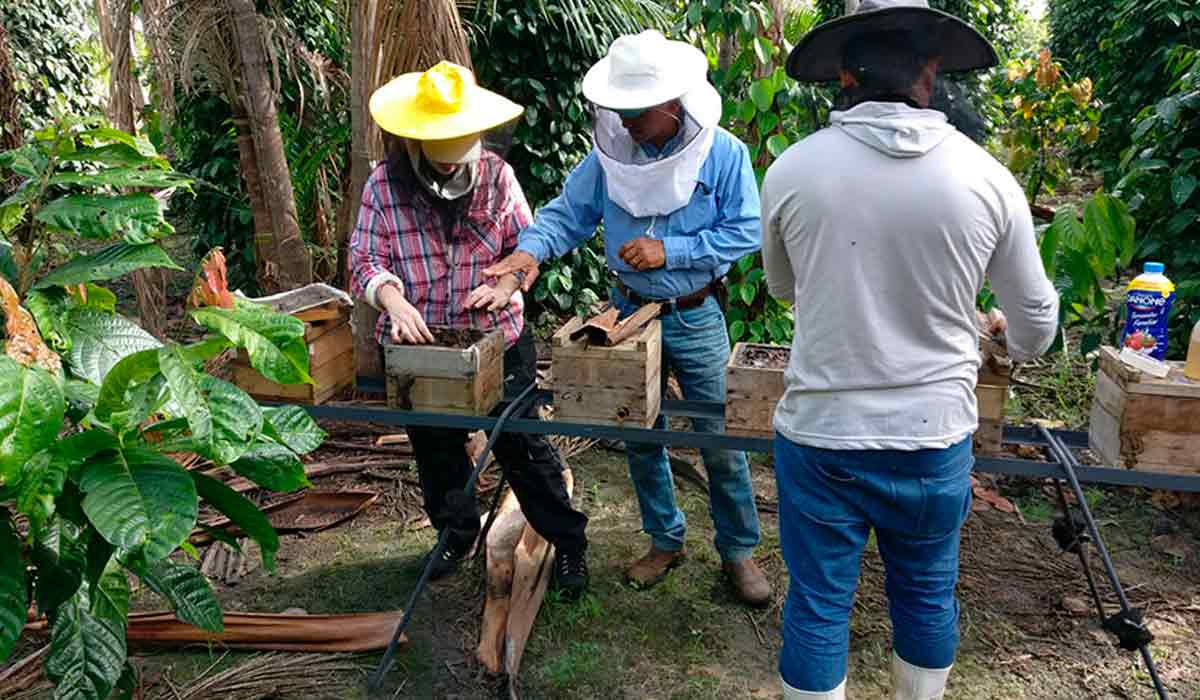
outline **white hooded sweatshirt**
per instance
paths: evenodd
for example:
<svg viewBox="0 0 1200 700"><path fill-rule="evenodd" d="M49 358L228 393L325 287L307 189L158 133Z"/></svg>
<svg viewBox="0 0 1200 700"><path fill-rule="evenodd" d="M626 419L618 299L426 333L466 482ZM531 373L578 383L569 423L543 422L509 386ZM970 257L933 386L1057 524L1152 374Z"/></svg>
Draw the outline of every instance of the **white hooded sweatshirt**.
<svg viewBox="0 0 1200 700"><path fill-rule="evenodd" d="M775 413L775 428L790 441L822 449L910 449L945 448L967 438L979 426L974 388L979 365L975 319L975 299L987 278L1009 321L1007 343L1013 360L1027 360L1046 351L1057 329L1058 298L1039 258L1030 212L1020 185L1002 165L947 123L944 114L896 103L868 102L832 115L833 125L790 147L768 170L762 188L763 255L769 292L795 305L795 331L784 396Z"/></svg>

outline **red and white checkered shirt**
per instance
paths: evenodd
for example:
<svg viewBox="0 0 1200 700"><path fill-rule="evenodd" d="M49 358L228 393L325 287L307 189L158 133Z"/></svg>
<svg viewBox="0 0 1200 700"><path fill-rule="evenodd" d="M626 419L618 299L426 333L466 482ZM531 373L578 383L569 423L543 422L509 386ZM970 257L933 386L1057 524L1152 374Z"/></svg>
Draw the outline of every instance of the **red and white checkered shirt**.
<svg viewBox="0 0 1200 700"><path fill-rule="evenodd" d="M511 167L497 155L486 151L474 166L479 169L476 184L458 221L448 224L420 198L414 203L396 201L386 163L377 166L365 184L358 221L350 242L352 291L357 298L367 298L368 287L377 275L391 273L403 283L405 297L422 316L427 325L457 328L492 329L499 323L511 348L524 329L523 298L518 290L508 307L498 312L466 309L465 304L471 291L487 281L481 272L515 250L518 233L532 222L531 211ZM382 314L375 333L380 343L390 342L390 325L387 313Z"/></svg>

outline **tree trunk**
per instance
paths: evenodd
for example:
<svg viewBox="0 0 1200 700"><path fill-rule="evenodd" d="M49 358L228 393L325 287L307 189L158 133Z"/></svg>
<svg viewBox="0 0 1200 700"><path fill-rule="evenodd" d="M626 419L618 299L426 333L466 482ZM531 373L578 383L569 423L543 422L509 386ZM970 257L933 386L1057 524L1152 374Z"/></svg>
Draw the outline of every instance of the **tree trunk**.
<svg viewBox="0 0 1200 700"><path fill-rule="evenodd" d="M379 58L376 30L377 13L390 11L380 7L380 3L389 4L389 0L352 0L352 62L350 104L352 126L350 179L344 203L347 211L345 217L339 217L339 267L343 272L346 289L350 283L348 244L349 236L357 223L363 189L370 172L372 132L378 131L368 111L369 97L375 86L376 65ZM374 308L364 302L359 302L354 309L356 376L382 379L384 370L374 333L379 314Z"/></svg>
<svg viewBox="0 0 1200 700"><path fill-rule="evenodd" d="M168 160L173 162L177 154L171 129L175 114L175 106L173 78L167 65L170 60L168 49L160 39L163 34L163 29L159 24L164 21L165 7L167 0L141 0L140 10L143 26L143 32L154 69L154 79L157 92L160 127L164 142L163 154Z"/></svg>
<svg viewBox="0 0 1200 700"><path fill-rule="evenodd" d="M133 74L132 65L133 46L131 0L96 0L96 10L102 42L110 58L110 74L108 110L109 119L117 129L133 134L137 133L137 117L144 103L144 95ZM145 268L134 271L132 277L140 325L155 337L162 339L166 338L166 270L159 268Z"/></svg>
<svg viewBox="0 0 1200 700"><path fill-rule="evenodd" d="M301 234L288 165L279 127L270 67L253 0L228 0L240 68L241 106L245 113L253 147L258 185L261 189L263 212L255 212L256 241L260 236L269 235L272 243L266 251L262 245L257 246L259 253L269 252L262 264L263 275L259 285L268 293L292 289L312 282L312 260ZM260 213L266 216L265 220L259 218Z"/></svg>
<svg viewBox="0 0 1200 700"><path fill-rule="evenodd" d="M20 123L19 100L16 91L16 76L13 64L13 57L5 26L0 22L0 152L20 147L23 141ZM11 190L0 190L6 194ZM16 175L13 176L15 186ZM1 187L6 183L0 182Z"/></svg>

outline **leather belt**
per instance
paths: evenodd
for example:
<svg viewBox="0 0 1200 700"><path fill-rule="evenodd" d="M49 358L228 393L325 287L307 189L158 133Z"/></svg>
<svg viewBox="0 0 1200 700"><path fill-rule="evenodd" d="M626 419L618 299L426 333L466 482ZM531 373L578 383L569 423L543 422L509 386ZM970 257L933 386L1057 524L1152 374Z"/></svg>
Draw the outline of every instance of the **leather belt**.
<svg viewBox="0 0 1200 700"><path fill-rule="evenodd" d="M659 303L663 305L663 313L669 311L672 307L681 311L695 308L703 304L709 296L718 293L720 283L716 281L711 282L700 289L672 300L663 300L649 299L628 288L619 278L616 283L619 291L630 302L638 307L653 303Z"/></svg>

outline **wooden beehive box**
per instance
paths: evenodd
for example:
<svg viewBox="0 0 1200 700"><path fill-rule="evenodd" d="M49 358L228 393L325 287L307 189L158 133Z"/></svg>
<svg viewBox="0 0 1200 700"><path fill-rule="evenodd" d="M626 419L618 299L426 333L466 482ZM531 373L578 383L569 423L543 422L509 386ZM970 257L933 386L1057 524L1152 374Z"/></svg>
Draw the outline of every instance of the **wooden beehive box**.
<svg viewBox="0 0 1200 700"><path fill-rule="evenodd" d="M774 436L773 420L776 406L784 393L784 374L790 355L790 347L739 342L734 347L727 364L726 411L726 433L733 435L770 438Z"/></svg>
<svg viewBox="0 0 1200 700"><path fill-rule="evenodd" d="M436 343L429 345L385 345L385 368L388 402L389 406L406 410L481 416L490 414L502 398L504 378L503 362L505 343L503 332L498 328L487 332L461 329L430 328Z"/></svg>
<svg viewBox="0 0 1200 700"><path fill-rule="evenodd" d="M1171 374L1160 380L1125 365L1114 348L1103 347L1100 356L1100 367L1091 414L1089 440L1091 448L1108 467L1192 475L1200 473L1200 383L1189 380L1182 374L1182 363L1172 363Z"/></svg>
<svg viewBox="0 0 1200 700"><path fill-rule="evenodd" d="M241 350L231 366L234 383L255 398L268 401L320 404L330 399L342 389L354 383L355 377L354 337L350 321L352 302L344 292L322 284L313 284L286 293L250 300L268 305L281 313L286 313L305 323L305 339L309 353L309 372L315 384L280 385L268 380L251 367L246 353Z"/></svg>
<svg viewBox="0 0 1200 700"><path fill-rule="evenodd" d="M651 427L658 416L661 404L661 323L656 320L650 322L639 332L615 346L589 345L585 339L572 340L570 335L583 327L583 321L576 316L556 332L551 343L552 373L555 419L585 423L639 427Z"/></svg>
<svg viewBox="0 0 1200 700"><path fill-rule="evenodd" d="M770 438L775 432L773 425L775 409L784 392L784 372L790 358L790 348L785 346L745 343L736 343L727 365L726 432L733 435ZM1000 452L1004 412L1009 380L993 362L980 371L976 389L980 426L974 437L976 450L988 453Z"/></svg>

